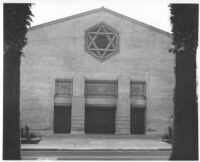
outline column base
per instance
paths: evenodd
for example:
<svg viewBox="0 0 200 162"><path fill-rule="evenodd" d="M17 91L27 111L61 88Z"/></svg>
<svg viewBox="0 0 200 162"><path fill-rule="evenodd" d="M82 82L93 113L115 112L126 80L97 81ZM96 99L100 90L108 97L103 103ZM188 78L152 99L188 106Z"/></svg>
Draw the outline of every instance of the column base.
<svg viewBox="0 0 200 162"><path fill-rule="evenodd" d="M126 130L128 131L124 130L118 130L118 132L117 130L115 134L116 134L119 135L117 134L122 135L130 135L130 131Z"/></svg>
<svg viewBox="0 0 200 162"><path fill-rule="evenodd" d="M83 131L71 131L71 134L76 135L82 135L86 133Z"/></svg>

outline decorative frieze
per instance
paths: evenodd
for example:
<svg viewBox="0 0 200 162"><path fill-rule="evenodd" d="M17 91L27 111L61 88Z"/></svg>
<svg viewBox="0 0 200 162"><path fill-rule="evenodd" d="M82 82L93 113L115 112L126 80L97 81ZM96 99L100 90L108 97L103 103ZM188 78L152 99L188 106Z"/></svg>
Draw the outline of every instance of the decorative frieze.
<svg viewBox="0 0 200 162"><path fill-rule="evenodd" d="M145 92L146 94L145 89L145 83L143 82L131 82L131 87L130 85L131 89L131 96L140 96L145 97L146 96Z"/></svg>
<svg viewBox="0 0 200 162"><path fill-rule="evenodd" d="M88 96L107 96L116 97L117 95L117 82L113 82L101 81L87 81L85 87L85 95Z"/></svg>
<svg viewBox="0 0 200 162"><path fill-rule="evenodd" d="M72 81L70 80L56 80L56 95L59 95L72 96Z"/></svg>

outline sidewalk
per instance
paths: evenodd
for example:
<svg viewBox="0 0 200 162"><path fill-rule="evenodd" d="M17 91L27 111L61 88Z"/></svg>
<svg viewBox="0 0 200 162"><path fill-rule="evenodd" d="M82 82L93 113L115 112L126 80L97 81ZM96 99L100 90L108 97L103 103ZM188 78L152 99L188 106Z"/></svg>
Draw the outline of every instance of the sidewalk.
<svg viewBox="0 0 200 162"><path fill-rule="evenodd" d="M169 150L171 149L171 145L162 141L160 138L154 138L141 135L140 136L134 135L53 135L49 136L44 136L38 144L22 144L21 147L22 150L142 150Z"/></svg>

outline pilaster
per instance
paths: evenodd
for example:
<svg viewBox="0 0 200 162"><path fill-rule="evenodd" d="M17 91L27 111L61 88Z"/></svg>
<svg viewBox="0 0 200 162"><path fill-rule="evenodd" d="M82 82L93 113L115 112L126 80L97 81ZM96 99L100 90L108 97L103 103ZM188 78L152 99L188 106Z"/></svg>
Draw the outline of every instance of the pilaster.
<svg viewBox="0 0 200 162"><path fill-rule="evenodd" d="M83 76L79 75L75 76L74 75L73 82L73 89L72 104L72 108L71 131L72 134L83 134L84 132L84 125L85 107L85 99L84 94L85 80Z"/></svg>
<svg viewBox="0 0 200 162"><path fill-rule="evenodd" d="M116 134L130 134L130 79L126 76L120 76L118 79L118 98L117 103L116 120Z"/></svg>

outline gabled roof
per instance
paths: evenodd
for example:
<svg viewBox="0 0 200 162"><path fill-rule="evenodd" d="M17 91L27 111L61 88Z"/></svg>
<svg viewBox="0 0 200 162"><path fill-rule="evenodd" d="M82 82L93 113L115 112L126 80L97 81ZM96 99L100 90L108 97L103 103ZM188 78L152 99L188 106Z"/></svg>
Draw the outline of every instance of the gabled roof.
<svg viewBox="0 0 200 162"><path fill-rule="evenodd" d="M85 12L78 14L67 17L52 21L38 25L31 27L28 29L29 31L32 30L44 27L51 25L52 25L66 21L72 19L88 15L95 13L104 11L105 12L112 14L121 18L132 22L143 26L158 32L165 34L169 36L171 36L171 33L165 31L152 26L139 21L126 16L119 13L113 11L109 9L102 7L97 9L96 9Z"/></svg>

